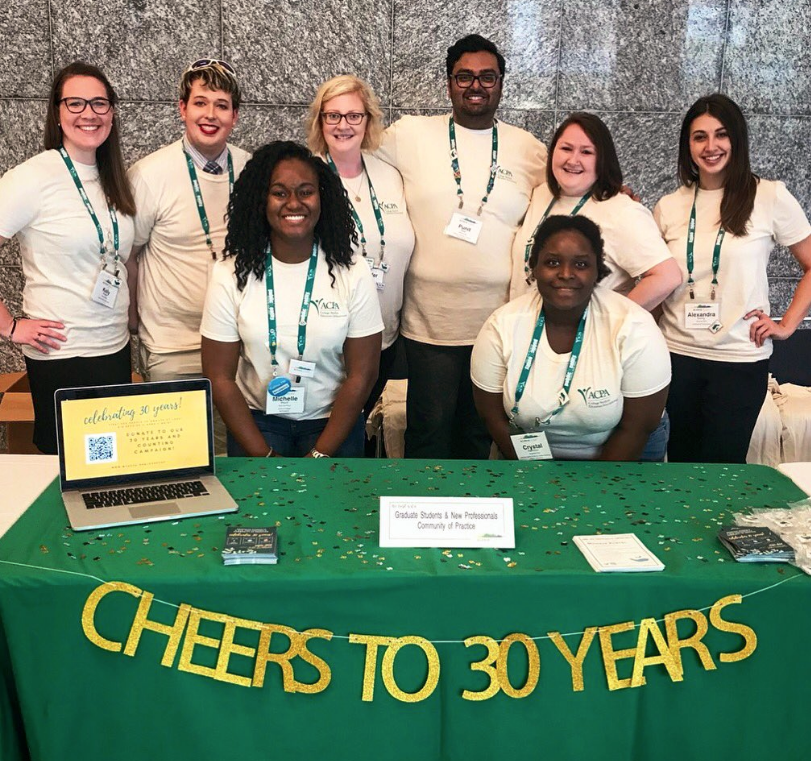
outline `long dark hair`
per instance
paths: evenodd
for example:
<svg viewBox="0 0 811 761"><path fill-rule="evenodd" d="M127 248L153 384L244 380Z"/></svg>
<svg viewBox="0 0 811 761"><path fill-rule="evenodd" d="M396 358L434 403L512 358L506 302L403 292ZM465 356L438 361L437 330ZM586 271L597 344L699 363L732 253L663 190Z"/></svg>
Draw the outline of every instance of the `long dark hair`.
<svg viewBox="0 0 811 761"><path fill-rule="evenodd" d="M698 169L692 160L690 152L690 129L694 120L704 114L708 114L720 121L729 135L731 146L731 155L727 164L723 196L721 204L721 224L725 230L737 236L745 235L754 204L759 178L752 172L750 162L748 130L744 116L736 103L723 94L716 93L700 98L690 107L682 123L679 141L678 174L680 180L686 187L692 187L699 179Z"/></svg>
<svg viewBox="0 0 811 761"><path fill-rule="evenodd" d="M99 172L99 178L104 194L111 206L124 215L133 216L136 211L135 202L126 172L121 151L117 110L119 99L108 79L99 68L82 61L75 61L58 72L53 81L49 95L44 132L44 146L46 150L59 149L63 143L59 112L64 84L69 79L76 76L92 77L104 85L108 98L113 106L112 126L109 136L96 150L96 161Z"/></svg>
<svg viewBox="0 0 811 761"><path fill-rule="evenodd" d="M348 198L339 177L320 159L316 157L304 146L290 141L274 141L257 150L245 166L236 183L229 203L224 258L236 257L235 267L238 289L243 290L251 273L260 281L264 276L266 249L270 239L271 229L267 219L267 200L272 173L279 162L288 159L296 159L311 167L317 175L321 209L320 217L314 229L315 240L324 252L333 286L335 282L332 266L349 267L352 262L352 246L358 242Z"/></svg>
<svg viewBox="0 0 811 761"><path fill-rule="evenodd" d="M600 118L588 112L573 112L558 126L550 144L546 169L547 185L555 198L560 198L561 189L553 172L551 159L557 144L565 130L573 124L578 125L594 145L596 152L596 180L592 188L592 195L596 200L603 201L615 196L621 189L623 177L613 140L608 128Z"/></svg>

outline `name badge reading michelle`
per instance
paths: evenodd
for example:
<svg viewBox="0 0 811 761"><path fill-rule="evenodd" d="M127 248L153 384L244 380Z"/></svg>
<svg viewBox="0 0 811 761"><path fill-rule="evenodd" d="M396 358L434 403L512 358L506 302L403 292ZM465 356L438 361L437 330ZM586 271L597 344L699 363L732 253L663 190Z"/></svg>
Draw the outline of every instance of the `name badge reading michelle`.
<svg viewBox="0 0 811 761"><path fill-rule="evenodd" d="M475 245L477 242L482 229L483 224L482 220L467 216L458 212L454 212L449 223L443 232L447 235L468 242Z"/></svg>
<svg viewBox="0 0 811 761"><path fill-rule="evenodd" d="M714 301L708 302L688 302L685 306L685 327L689 330L709 330L716 334L721 327L720 318L720 302Z"/></svg>
<svg viewBox="0 0 811 761"><path fill-rule="evenodd" d="M385 496L380 498L380 547L419 547L472 548L476 547L515 548L513 508L513 500L509 498L395 497Z"/></svg>
<svg viewBox="0 0 811 761"><path fill-rule="evenodd" d="M101 271L98 276L91 296L91 300L103 306L110 308L114 307L120 288L121 282L118 278L106 271Z"/></svg>
<svg viewBox="0 0 811 761"><path fill-rule="evenodd" d="M308 361L296 359L291 359L289 363L289 372L292 376L310 378L314 377L317 363Z"/></svg>
<svg viewBox="0 0 811 761"><path fill-rule="evenodd" d="M287 377L275 377L268 383L266 401L266 414L276 414L299 413L304 412L305 398L305 387L298 385L294 386Z"/></svg>
<svg viewBox="0 0 811 761"><path fill-rule="evenodd" d="M510 436L517 456L519 460L551 460L553 457L544 431L521 434L515 434Z"/></svg>

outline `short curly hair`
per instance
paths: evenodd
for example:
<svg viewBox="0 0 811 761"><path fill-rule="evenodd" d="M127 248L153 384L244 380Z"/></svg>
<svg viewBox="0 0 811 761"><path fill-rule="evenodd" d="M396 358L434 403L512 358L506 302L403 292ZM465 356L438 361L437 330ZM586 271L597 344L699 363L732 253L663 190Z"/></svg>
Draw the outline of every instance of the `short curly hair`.
<svg viewBox="0 0 811 761"><path fill-rule="evenodd" d="M604 244L599 226L586 216L554 215L548 217L540 226L535 235L528 263L531 272L537 264L540 252L546 242L553 236L559 233L569 231L577 232L586 239L595 255L597 262L597 282L599 282L611 273L605 262Z"/></svg>
<svg viewBox="0 0 811 761"><path fill-rule="evenodd" d="M274 141L257 150L244 168L235 184L228 207L227 232L225 242L224 258L234 257L238 289L243 290L251 273L259 280L264 277L267 247L270 241L271 229L267 217L267 202L271 177L276 166L283 160L298 160L311 167L317 176L321 210L314 232L316 241L324 253L334 285L333 266L348 267L352 265L353 245L357 245L357 237L349 203L341 181L322 160L316 157L304 146L290 141Z"/></svg>

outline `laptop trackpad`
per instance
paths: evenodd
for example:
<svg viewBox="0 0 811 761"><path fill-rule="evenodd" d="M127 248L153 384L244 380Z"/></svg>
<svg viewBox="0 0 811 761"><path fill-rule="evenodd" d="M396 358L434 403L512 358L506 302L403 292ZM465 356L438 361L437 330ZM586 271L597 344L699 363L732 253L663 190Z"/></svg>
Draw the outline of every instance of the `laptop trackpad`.
<svg viewBox="0 0 811 761"><path fill-rule="evenodd" d="M128 510L134 519L145 519L182 513L176 503L164 502L149 504L132 507Z"/></svg>

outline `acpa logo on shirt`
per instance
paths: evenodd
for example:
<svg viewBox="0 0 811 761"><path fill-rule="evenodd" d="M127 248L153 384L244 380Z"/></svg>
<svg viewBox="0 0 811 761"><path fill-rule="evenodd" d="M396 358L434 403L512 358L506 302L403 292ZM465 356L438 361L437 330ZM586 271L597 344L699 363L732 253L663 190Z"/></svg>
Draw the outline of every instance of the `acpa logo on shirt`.
<svg viewBox="0 0 811 761"><path fill-rule="evenodd" d="M385 214L401 214L404 212L402 210L396 202L380 201L380 207Z"/></svg>
<svg viewBox="0 0 811 761"><path fill-rule="evenodd" d="M311 300L311 307L314 307L318 315L323 318L328 318L345 317L346 313L337 301L320 298Z"/></svg>
<svg viewBox="0 0 811 761"><path fill-rule="evenodd" d="M605 388L601 389L595 389L591 387L579 388L578 392L582 397L586 405L590 408L596 408L606 406L612 404L615 400L613 399L609 390Z"/></svg>

